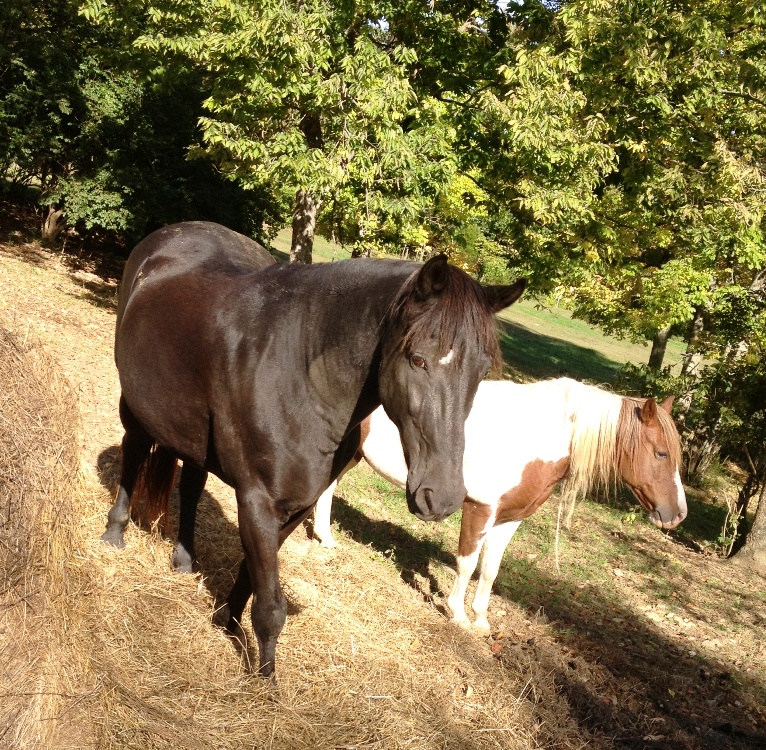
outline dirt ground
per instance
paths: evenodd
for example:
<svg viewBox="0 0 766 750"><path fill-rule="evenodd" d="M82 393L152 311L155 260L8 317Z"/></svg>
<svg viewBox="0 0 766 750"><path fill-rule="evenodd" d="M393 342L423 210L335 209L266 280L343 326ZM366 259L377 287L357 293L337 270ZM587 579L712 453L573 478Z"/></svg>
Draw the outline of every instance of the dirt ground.
<svg viewBox="0 0 766 750"><path fill-rule="evenodd" d="M531 675L524 699L533 704L547 694L536 695L535 674L548 673L572 727L586 748L766 748L766 613L765 582L749 572L689 550L664 536L646 540L637 536L630 541L645 556L663 563L663 585L674 587L675 595L661 600L651 595L655 583L649 573L638 573L617 564L608 572L621 605L586 582L558 597L561 585L551 571L537 571L538 609L513 604L514 581L500 582L491 606L493 636L477 645L495 667L507 667ZM116 471L121 430L117 413L119 385L112 355L114 312L121 264L41 248L11 226L0 245L0 315L42 340L60 364L79 395L81 405L83 470L88 481L99 487ZM224 513L218 523L236 526L235 506L230 489L212 479L208 489ZM224 588L237 561L237 546L226 552L225 570L209 571L208 586ZM325 555L299 529L290 548L295 555ZM285 582L297 598L314 599L317 591L299 577L289 578ZM218 546L212 530L200 540L200 557ZM498 730L493 736L496 747L513 747ZM426 593L424 607L438 607L438 598ZM104 556L104 576L109 577L113 561ZM555 736L551 733L545 745L556 748ZM466 683L463 690L469 696L474 689ZM104 520L108 506L98 509ZM96 527L100 519L86 519Z"/></svg>

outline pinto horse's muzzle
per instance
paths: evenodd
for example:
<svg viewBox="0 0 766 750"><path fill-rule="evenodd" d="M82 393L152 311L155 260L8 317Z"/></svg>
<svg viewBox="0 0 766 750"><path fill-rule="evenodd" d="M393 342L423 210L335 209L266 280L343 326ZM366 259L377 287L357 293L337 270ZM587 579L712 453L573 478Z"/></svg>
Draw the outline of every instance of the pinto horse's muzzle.
<svg viewBox="0 0 766 750"><path fill-rule="evenodd" d="M633 493L648 513L650 521L658 528L668 530L676 528L686 518L688 511L684 489L678 477L675 483L676 493L672 500L665 498L661 501L651 498L639 487L630 486Z"/></svg>
<svg viewBox="0 0 766 750"><path fill-rule="evenodd" d="M650 520L656 527L667 530L676 528L687 516L687 509L685 508L677 513L674 518L667 520L664 519L658 510L654 510L649 513Z"/></svg>

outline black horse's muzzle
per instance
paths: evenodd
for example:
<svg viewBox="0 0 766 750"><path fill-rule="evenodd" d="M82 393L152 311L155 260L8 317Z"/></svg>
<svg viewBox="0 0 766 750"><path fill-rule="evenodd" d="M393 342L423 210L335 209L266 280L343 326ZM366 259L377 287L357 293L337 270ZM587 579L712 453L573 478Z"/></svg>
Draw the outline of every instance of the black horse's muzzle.
<svg viewBox="0 0 766 750"><path fill-rule="evenodd" d="M421 485L413 491L408 482L406 492L407 503L409 511L423 521L441 521L461 508L465 496L465 489L462 485L458 493L453 489L440 492L431 487Z"/></svg>

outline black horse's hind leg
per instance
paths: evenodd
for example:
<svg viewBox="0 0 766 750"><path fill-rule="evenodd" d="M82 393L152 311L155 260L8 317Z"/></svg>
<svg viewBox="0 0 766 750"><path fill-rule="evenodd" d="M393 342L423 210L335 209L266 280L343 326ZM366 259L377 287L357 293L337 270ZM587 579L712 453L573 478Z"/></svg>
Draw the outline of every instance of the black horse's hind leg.
<svg viewBox="0 0 766 750"><path fill-rule="evenodd" d="M240 564L237 576L227 599L227 604L226 611L221 613L227 618L224 625L229 634L234 636L238 636L238 632L245 606L252 593L252 587L246 559L243 559Z"/></svg>
<svg viewBox="0 0 766 750"><path fill-rule="evenodd" d="M174 569L186 573L191 573L196 556L194 546L194 532L198 502L207 480L208 472L188 462L184 462L179 484L180 505L178 543L172 557L172 565Z"/></svg>
<svg viewBox="0 0 766 750"><path fill-rule="evenodd" d="M149 455L153 441L151 437L140 427L121 397L120 404L120 414L125 430L122 442L122 461L120 485L115 502L109 512L106 530L101 537L102 541L109 543L120 548L124 547L124 531L129 521L130 515L130 500L141 466Z"/></svg>

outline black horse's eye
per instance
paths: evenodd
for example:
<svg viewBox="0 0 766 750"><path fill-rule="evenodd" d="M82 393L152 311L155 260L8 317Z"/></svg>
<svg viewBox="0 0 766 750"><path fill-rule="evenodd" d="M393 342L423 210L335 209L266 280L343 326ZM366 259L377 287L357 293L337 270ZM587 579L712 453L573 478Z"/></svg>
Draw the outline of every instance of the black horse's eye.
<svg viewBox="0 0 766 750"><path fill-rule="evenodd" d="M667 452L663 451L655 451L655 457L658 459L667 459L669 455Z"/></svg>
<svg viewBox="0 0 766 750"><path fill-rule="evenodd" d="M425 359L422 355L414 354L410 357L410 361L413 366L417 368L427 369L427 364Z"/></svg>

